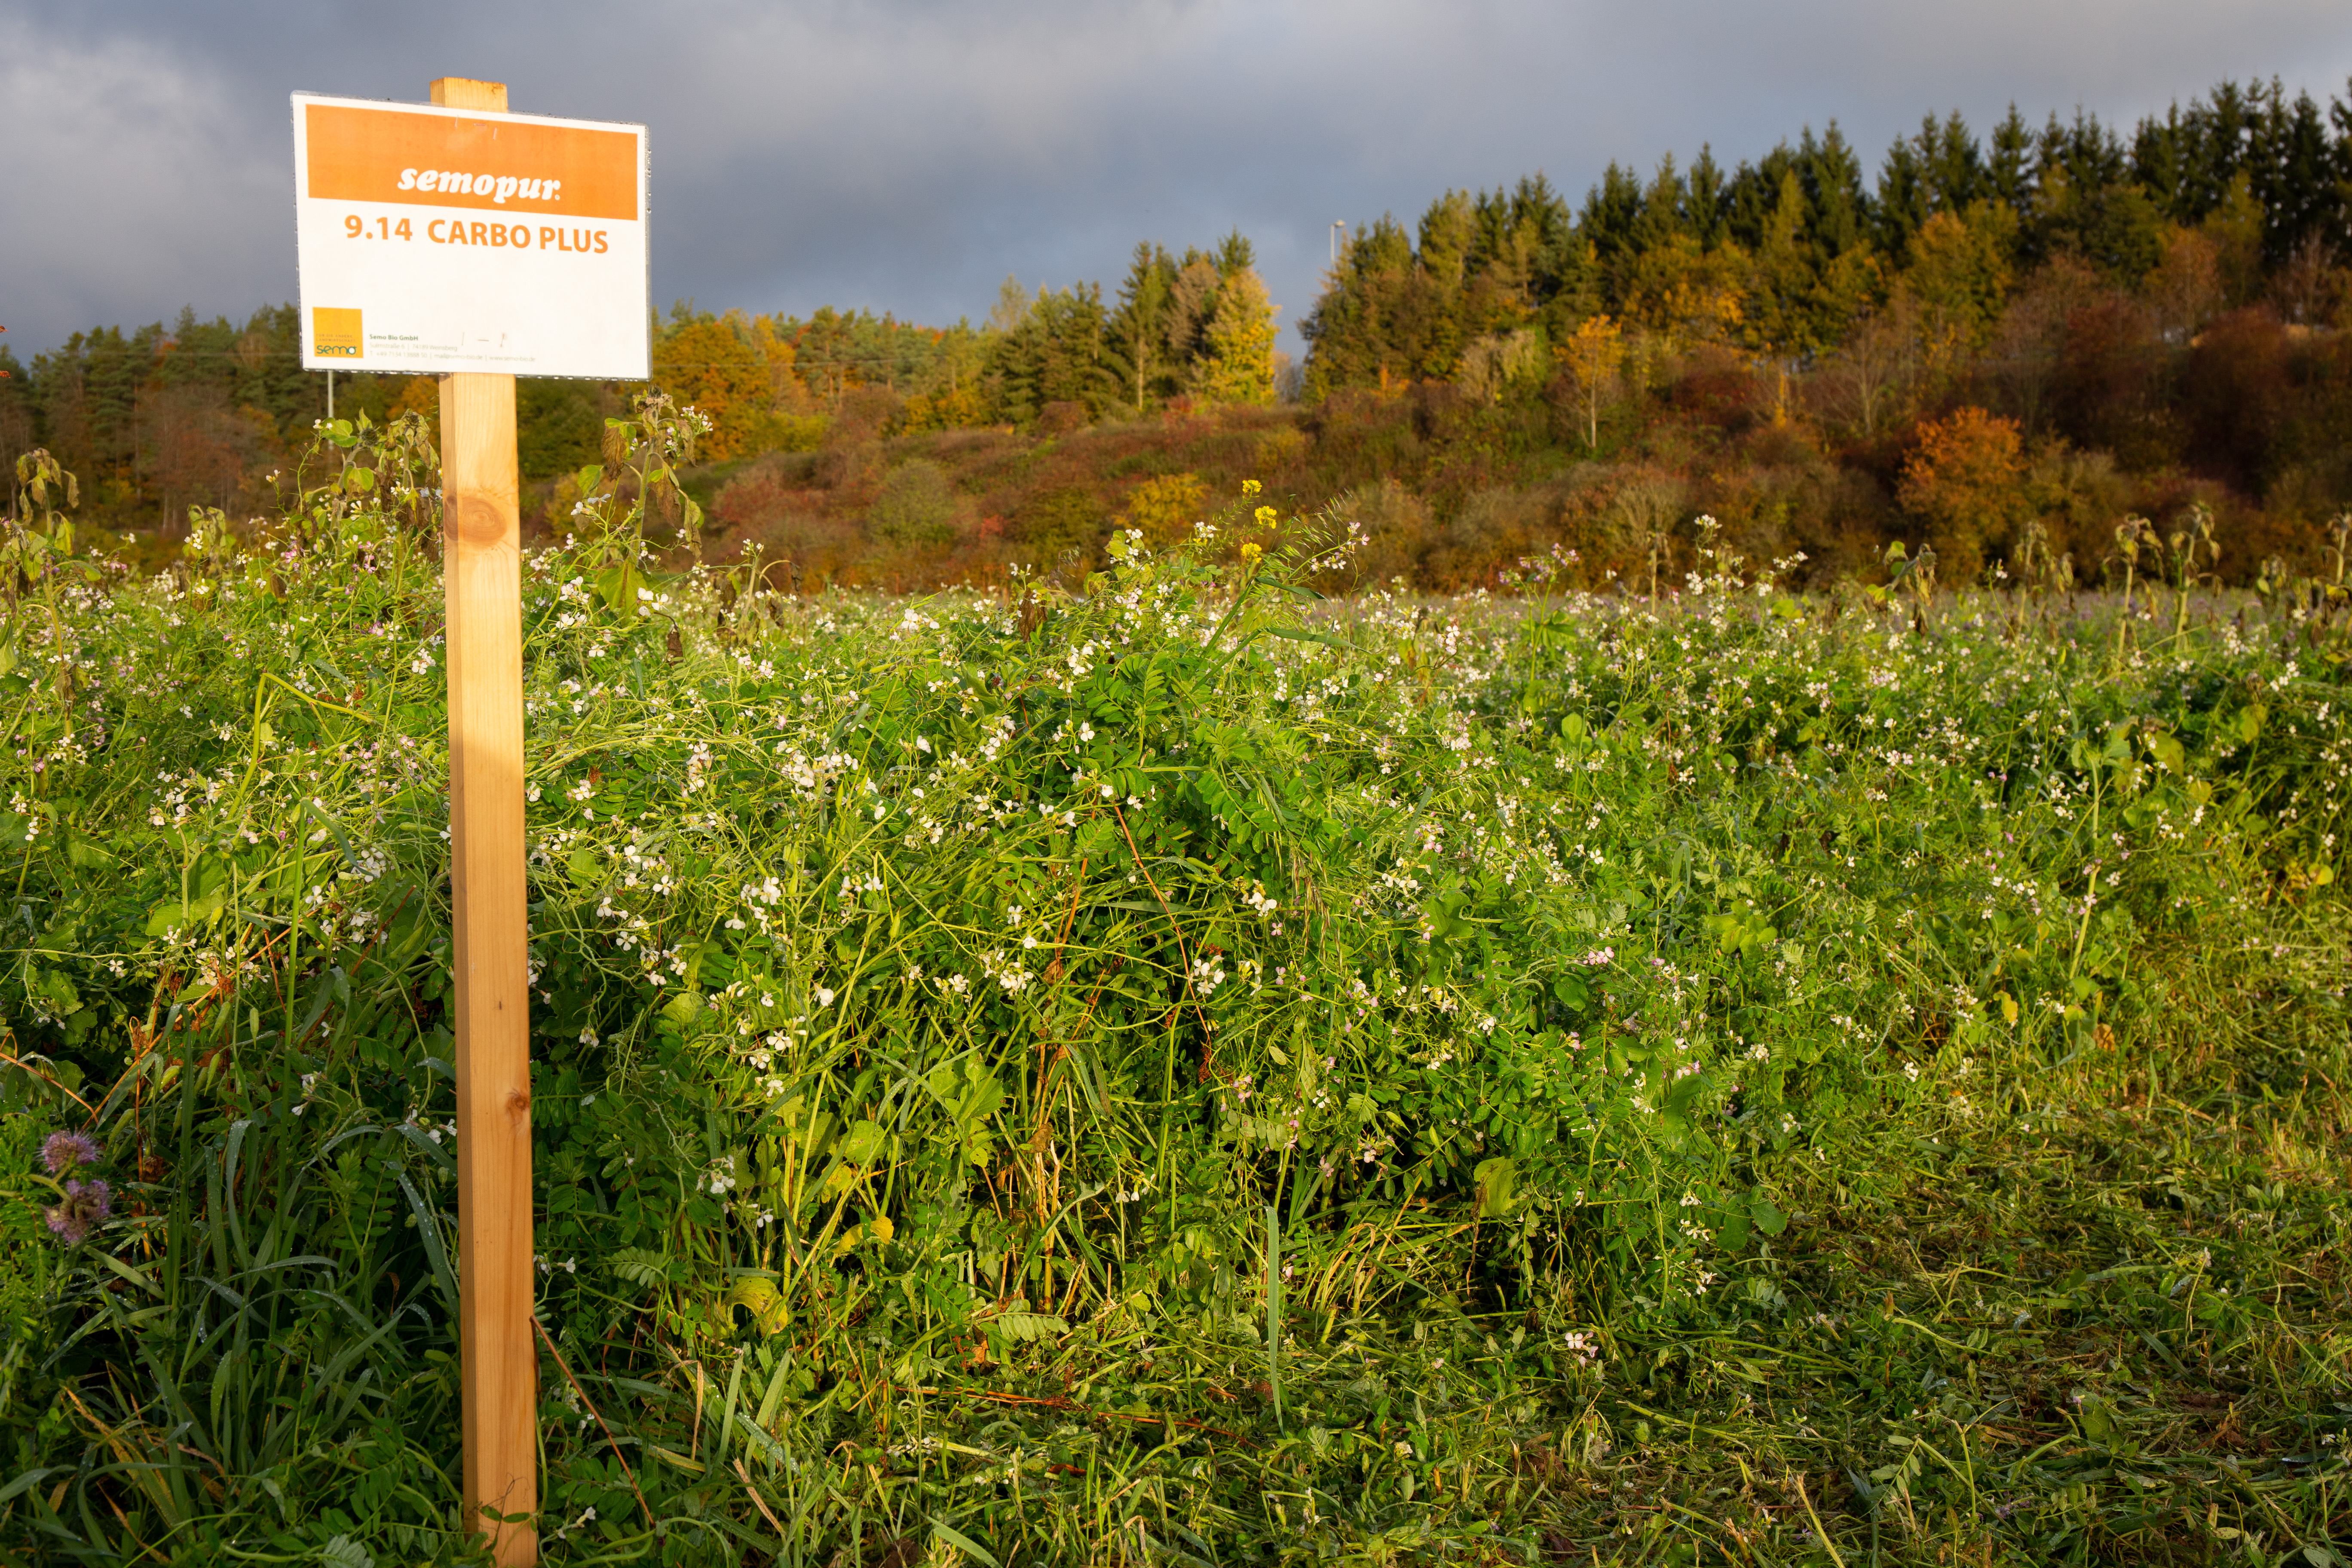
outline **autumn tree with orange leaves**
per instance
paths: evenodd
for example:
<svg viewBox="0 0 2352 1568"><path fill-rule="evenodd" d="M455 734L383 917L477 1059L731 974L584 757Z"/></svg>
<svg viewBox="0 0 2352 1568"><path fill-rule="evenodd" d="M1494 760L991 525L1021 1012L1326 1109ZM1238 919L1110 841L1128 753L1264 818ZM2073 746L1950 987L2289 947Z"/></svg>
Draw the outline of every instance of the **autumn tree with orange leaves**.
<svg viewBox="0 0 2352 1568"><path fill-rule="evenodd" d="M1927 526L1946 581L1956 584L1972 581L1985 566L1988 554L2004 551L2032 513L2026 488L2023 442L2017 424L1972 405L1919 426L1916 445L1906 461L1898 495L1903 507Z"/></svg>

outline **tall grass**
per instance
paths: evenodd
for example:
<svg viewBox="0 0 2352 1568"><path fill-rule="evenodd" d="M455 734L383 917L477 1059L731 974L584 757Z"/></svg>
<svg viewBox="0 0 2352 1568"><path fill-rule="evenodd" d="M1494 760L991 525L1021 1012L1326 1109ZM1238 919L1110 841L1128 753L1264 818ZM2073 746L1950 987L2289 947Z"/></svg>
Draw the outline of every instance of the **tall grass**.
<svg viewBox="0 0 2352 1568"><path fill-rule="evenodd" d="M658 571L641 499L663 494L678 426L660 406L619 430L567 540L525 571L545 1552L549 1562L1692 1560L2261 1560L2341 1537L2344 1002L2345 635L2323 586L2200 617L2126 599L2088 617L2024 598L1796 598L1701 538L1700 572L1640 598L1565 592L1535 563L1507 599L1319 601L1349 534L1237 502L1166 555L1122 535L1108 572L1000 597L794 596L753 567ZM458 1561L472 1548L457 1510L446 792L429 448L412 425L328 431L328 472L255 534L207 524L168 578L86 569L44 504L21 508L0 697L9 704L6 1136L0 1532L50 1561ZM92 1177L110 1196L86 1240L42 1223ZM99 1158L47 1170L45 1137L86 1129Z"/></svg>

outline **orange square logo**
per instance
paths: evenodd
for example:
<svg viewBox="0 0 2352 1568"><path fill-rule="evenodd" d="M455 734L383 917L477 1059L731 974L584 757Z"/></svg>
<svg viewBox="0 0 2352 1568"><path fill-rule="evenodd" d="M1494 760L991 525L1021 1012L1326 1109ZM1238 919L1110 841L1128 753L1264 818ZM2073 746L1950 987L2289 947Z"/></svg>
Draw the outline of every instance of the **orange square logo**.
<svg viewBox="0 0 2352 1568"><path fill-rule="evenodd" d="M317 307L313 310L313 350L320 357L363 358L363 342L361 310Z"/></svg>

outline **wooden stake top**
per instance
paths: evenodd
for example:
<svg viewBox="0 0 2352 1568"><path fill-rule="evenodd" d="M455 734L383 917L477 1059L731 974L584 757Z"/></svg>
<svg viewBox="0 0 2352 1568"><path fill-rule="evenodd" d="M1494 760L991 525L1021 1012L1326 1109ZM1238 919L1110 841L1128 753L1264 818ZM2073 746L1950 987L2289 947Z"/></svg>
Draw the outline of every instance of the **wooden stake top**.
<svg viewBox="0 0 2352 1568"><path fill-rule="evenodd" d="M435 106L467 109L503 113L509 110L507 84L452 77L435 79L431 84L430 98Z"/></svg>

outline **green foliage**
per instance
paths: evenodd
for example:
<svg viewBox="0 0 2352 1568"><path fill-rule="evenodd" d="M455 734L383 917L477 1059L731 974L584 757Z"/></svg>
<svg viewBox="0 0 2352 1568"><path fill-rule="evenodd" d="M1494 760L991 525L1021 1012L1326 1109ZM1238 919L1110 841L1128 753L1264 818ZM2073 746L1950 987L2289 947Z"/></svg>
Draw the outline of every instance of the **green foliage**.
<svg viewBox="0 0 2352 1568"><path fill-rule="evenodd" d="M2157 266L2168 225L2243 237L2248 260L2224 289L2231 304L2251 304L2260 292L2253 258L2275 269L2352 238L2342 180L2352 164L2352 108L2225 80L2206 99L2141 121L2128 142L2087 113L2033 131L2013 108L1982 142L1956 112L1893 142L1873 184L1834 124L1726 173L1705 147L1685 170L1669 154L1649 177L1612 163L1576 212L1538 177L1507 192L1447 192L1431 204L1412 237L1390 217L1356 231L1302 330L1313 348L1304 380L1309 397L1403 379L1451 379L1467 344L1535 322L1556 342L1596 312L1628 320L1664 338L1714 339L1789 365L1836 346L1891 293L1903 271L1929 318L1920 352L1934 359L1959 342L1979 347L2001 312L2011 276L2058 259L2095 271L2118 289L2137 289Z"/></svg>
<svg viewBox="0 0 2352 1568"><path fill-rule="evenodd" d="M927 328L887 315L877 319L870 311L842 312L823 306L803 322L795 317L772 324L776 338L793 347L793 372L815 397L834 405L855 385L885 386L908 395L919 395L968 383L976 372L981 351L978 334L961 323L948 329Z"/></svg>
<svg viewBox="0 0 2352 1568"><path fill-rule="evenodd" d="M1030 559L1024 563L1044 570L1055 570L1066 556L1089 557L1100 543L1105 520L1100 505L1089 491L1075 486L1051 490L1034 500L1020 516L1015 541L1017 548Z"/></svg>
<svg viewBox="0 0 2352 1568"><path fill-rule="evenodd" d="M1138 245L1126 279L1122 283L1109 326L1109 352L1124 397L1130 395L1134 410L1143 412L1149 396L1172 391L1181 362L1168 344L1171 298L1178 277L1178 267L1162 247L1146 242Z"/></svg>
<svg viewBox="0 0 2352 1568"><path fill-rule="evenodd" d="M1098 285L1084 284L1061 290L1040 289L1021 314L990 342L981 381L983 398L998 417L1024 428L1033 427L1053 405L1066 405L1091 418L1119 401L1122 388Z"/></svg>
<svg viewBox="0 0 2352 1568"><path fill-rule="evenodd" d="M867 515L867 526L877 539L895 545L920 547L945 544L953 539L960 501L947 474L936 464L918 459L897 467L884 480L881 490Z"/></svg>
<svg viewBox="0 0 2352 1568"><path fill-rule="evenodd" d="M526 481L556 479L600 459L604 419L597 385L578 381L519 378L517 389L518 458L520 475Z"/></svg>
<svg viewBox="0 0 2352 1568"><path fill-rule="evenodd" d="M2340 1285L2298 1274L2347 1240L2324 1132L2342 1114L2347 723L2342 609L2297 584L2237 626L1946 601L1911 576L1885 605L1798 600L1709 544L1678 602L1566 595L1532 568L1510 601L1318 600L1355 547L1339 530L1242 502L1165 555L1121 533L1104 572L1011 599L791 596L747 573L663 572L646 543L695 422L657 397L610 429L618 461L582 475L576 546L530 555L524 573L534 1127L547 1560L811 1563L952 1553L1001 1563L1687 1553L1737 1530L1796 1561L1826 1531L1849 1562L1998 1548L2022 1561L2194 1541L2318 1542L2343 1474L2326 1347L2345 1315ZM422 433L350 423L267 539L207 526L172 577L52 572L10 622L5 1017L0 1374L0 1532L57 1562L454 1561L469 1549L457 1515L446 735ZM36 1233L42 1134L87 1127L116 1207L84 1243ZM2185 1452L2158 1401L2226 1388L2262 1448ZM2047 1359L2102 1379L2066 1402Z"/></svg>

